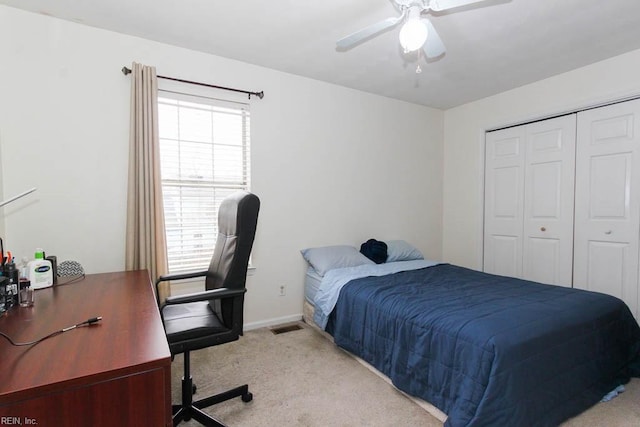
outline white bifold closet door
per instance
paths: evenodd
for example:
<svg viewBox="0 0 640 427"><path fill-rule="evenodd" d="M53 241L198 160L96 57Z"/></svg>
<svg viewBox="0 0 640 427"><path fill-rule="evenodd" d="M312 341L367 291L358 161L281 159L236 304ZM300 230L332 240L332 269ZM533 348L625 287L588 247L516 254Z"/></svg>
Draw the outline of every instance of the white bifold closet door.
<svg viewBox="0 0 640 427"><path fill-rule="evenodd" d="M576 206L574 252L574 287L610 294L623 299L634 315L638 318L638 269L640 222L640 100L634 100L581 112L578 117L577 153L576 188L575 202Z"/></svg>
<svg viewBox="0 0 640 427"><path fill-rule="evenodd" d="M486 141L485 184L484 272L517 277L544 283L567 286L572 284L573 232L573 200L575 177L575 160L576 118L574 114L487 133Z"/></svg>
<svg viewBox="0 0 640 427"><path fill-rule="evenodd" d="M522 277L523 208L524 204L524 172L525 132L524 127L515 127L487 133L486 138L485 183L485 217L484 240L484 271L489 273L515 277Z"/></svg>

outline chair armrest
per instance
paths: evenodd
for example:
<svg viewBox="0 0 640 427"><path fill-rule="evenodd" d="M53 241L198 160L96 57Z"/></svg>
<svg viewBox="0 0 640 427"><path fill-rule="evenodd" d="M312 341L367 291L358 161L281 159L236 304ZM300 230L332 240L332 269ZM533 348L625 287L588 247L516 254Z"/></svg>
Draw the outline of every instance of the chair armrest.
<svg viewBox="0 0 640 427"><path fill-rule="evenodd" d="M179 304L216 299L222 299L240 296L246 292L246 289L237 289L239 290L224 288L219 288L217 289L211 290L170 297L165 300L165 305L170 305Z"/></svg>
<svg viewBox="0 0 640 427"><path fill-rule="evenodd" d="M156 281L156 286L160 282L166 281L181 280L186 279L206 276L209 271L201 271L197 272L185 273L179 274L167 275L163 275L159 277Z"/></svg>
<svg viewBox="0 0 640 427"><path fill-rule="evenodd" d="M160 295L159 286L161 282L170 281L175 281L194 278L199 277L203 277L207 275L209 271L201 271L197 272L194 272L178 274L168 275L163 275L158 278L155 283L155 287L157 302L159 306L163 305L159 298Z"/></svg>

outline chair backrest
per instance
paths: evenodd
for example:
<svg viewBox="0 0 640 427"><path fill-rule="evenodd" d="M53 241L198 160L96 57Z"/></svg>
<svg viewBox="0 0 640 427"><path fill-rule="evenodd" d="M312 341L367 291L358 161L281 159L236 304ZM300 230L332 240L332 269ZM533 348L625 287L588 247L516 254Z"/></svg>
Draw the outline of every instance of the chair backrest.
<svg viewBox="0 0 640 427"><path fill-rule="evenodd" d="M209 290L223 287L233 289L244 289L246 282L246 277L249 259L256 231L258 214L260 206L260 199L255 195L245 191L239 191L225 198L220 206L218 214L218 234L213 256L209 267L205 283L206 289Z"/></svg>

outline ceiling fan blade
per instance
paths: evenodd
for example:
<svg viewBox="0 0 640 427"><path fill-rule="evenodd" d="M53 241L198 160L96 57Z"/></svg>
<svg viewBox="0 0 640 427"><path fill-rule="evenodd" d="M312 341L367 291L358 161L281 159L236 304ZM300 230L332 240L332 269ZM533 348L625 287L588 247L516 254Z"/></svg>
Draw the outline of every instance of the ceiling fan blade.
<svg viewBox="0 0 640 427"><path fill-rule="evenodd" d="M445 53L446 49L439 35L431 23L428 19L423 19L422 21L426 26L428 30L428 34L427 39L423 47L424 52L427 58L434 58L439 56Z"/></svg>
<svg viewBox="0 0 640 427"><path fill-rule="evenodd" d="M459 7L464 6L475 3L481 2L487 0L432 0L429 4L430 9L437 12Z"/></svg>
<svg viewBox="0 0 640 427"><path fill-rule="evenodd" d="M338 49L343 50L349 49L364 40L398 24L403 19L405 14L404 13L399 17L391 17L377 23L364 28L349 35L337 41L336 45Z"/></svg>

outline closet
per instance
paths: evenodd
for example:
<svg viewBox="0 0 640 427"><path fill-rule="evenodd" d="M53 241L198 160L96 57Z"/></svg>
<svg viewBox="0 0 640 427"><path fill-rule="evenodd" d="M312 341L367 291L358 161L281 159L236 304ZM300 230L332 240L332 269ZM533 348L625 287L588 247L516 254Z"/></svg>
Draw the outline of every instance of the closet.
<svg viewBox="0 0 640 427"><path fill-rule="evenodd" d="M486 272L571 287L573 247L573 202L575 171L575 114L561 117L487 133L486 141L485 190L485 233L484 268Z"/></svg>
<svg viewBox="0 0 640 427"><path fill-rule="evenodd" d="M614 295L624 300L638 318L638 279L640 232L640 100L632 100L545 120L486 133L485 174L484 271L545 283L580 288Z"/></svg>

